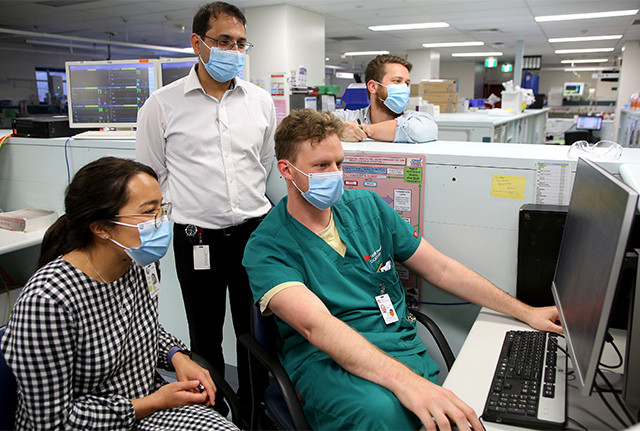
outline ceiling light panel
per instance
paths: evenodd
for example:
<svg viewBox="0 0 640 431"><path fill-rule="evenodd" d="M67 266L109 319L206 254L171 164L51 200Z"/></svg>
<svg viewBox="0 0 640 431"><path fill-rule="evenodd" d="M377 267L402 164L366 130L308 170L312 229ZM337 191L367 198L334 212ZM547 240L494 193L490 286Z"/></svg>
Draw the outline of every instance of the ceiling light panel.
<svg viewBox="0 0 640 431"><path fill-rule="evenodd" d="M561 63L569 64L588 63L599 63L606 62L609 60L607 59L574 59L572 60L562 60Z"/></svg>
<svg viewBox="0 0 640 431"><path fill-rule="evenodd" d="M452 53L451 55L454 57L486 57L497 56L501 56L504 54L501 52L461 52L459 53Z"/></svg>
<svg viewBox="0 0 640 431"><path fill-rule="evenodd" d="M467 42L454 42L432 43L426 43L421 46L428 48L437 48L450 47L473 46L481 46L485 43L481 41L471 41Z"/></svg>
<svg viewBox="0 0 640 431"><path fill-rule="evenodd" d="M556 55L557 54L562 54L583 53L607 52L611 52L614 51L614 48L589 48L587 49L573 49L555 50Z"/></svg>
<svg viewBox="0 0 640 431"><path fill-rule="evenodd" d="M636 15L639 9L632 10L625 10L590 13L571 14L559 15L538 16L534 18L538 22L566 21L573 20L605 18L628 16Z"/></svg>
<svg viewBox="0 0 640 431"><path fill-rule="evenodd" d="M347 56L359 56L372 55L376 55L389 54L389 51L358 51L356 52L345 52L344 55Z"/></svg>
<svg viewBox="0 0 640 431"><path fill-rule="evenodd" d="M577 37L555 38L548 39L549 44L550 43L578 42L594 41L605 40L617 40L622 38L622 35L608 35L604 36L599 36Z"/></svg>
<svg viewBox="0 0 640 431"><path fill-rule="evenodd" d="M449 24L445 22L428 22L426 23L400 24L394 25L389 25L369 26L368 28L373 31L389 31L408 30L425 29L440 28L444 28L449 27Z"/></svg>

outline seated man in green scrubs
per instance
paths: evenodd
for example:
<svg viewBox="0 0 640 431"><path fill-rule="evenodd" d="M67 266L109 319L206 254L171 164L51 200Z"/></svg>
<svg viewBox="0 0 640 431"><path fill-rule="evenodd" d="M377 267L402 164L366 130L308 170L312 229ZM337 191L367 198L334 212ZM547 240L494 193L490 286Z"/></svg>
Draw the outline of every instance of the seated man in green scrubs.
<svg viewBox="0 0 640 431"><path fill-rule="evenodd" d="M268 215L251 237L245 251L243 263L247 269L254 297L264 314L275 313L281 340L280 358L298 393L307 419L313 429L342 430L348 429L397 430L419 429L422 423L428 429L448 430L453 422L462 430L483 429L474 411L452 393L436 384L437 364L426 354L426 347L417 336L416 323L407 309L402 286L393 263L399 261L429 282L461 298L515 317L540 330L561 332L556 307L533 308L522 303L454 260L438 252L374 192L356 190L343 192L342 165L344 155L339 137L344 129L343 123L330 114L306 109L291 113L278 127L275 137L278 169L287 182L288 194Z"/></svg>

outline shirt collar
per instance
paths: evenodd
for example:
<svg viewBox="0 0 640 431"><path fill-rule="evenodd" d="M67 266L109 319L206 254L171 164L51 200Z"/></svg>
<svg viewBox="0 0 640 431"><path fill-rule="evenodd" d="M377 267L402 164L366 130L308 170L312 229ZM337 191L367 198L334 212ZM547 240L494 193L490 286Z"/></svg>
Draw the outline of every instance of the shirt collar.
<svg viewBox="0 0 640 431"><path fill-rule="evenodd" d="M364 123L367 124L371 124L370 116L371 106L371 102L370 105L365 108L364 113Z"/></svg>

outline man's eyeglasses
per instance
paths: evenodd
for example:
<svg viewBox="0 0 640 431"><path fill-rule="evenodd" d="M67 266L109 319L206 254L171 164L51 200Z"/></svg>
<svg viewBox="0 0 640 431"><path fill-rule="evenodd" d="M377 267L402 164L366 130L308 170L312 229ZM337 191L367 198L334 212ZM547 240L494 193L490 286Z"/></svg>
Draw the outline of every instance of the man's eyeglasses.
<svg viewBox="0 0 640 431"><path fill-rule="evenodd" d="M222 49L226 50L230 50L237 46L238 51L243 53L248 54L254 45L248 42L244 41L236 42L229 39L218 39L205 35L203 36L214 41L216 47Z"/></svg>
<svg viewBox="0 0 640 431"><path fill-rule="evenodd" d="M127 217L154 217L154 224L155 228L161 227L164 221L164 216L167 215L167 220L171 221L172 207L172 203L163 203L155 214L135 214L119 215L115 215L116 218Z"/></svg>

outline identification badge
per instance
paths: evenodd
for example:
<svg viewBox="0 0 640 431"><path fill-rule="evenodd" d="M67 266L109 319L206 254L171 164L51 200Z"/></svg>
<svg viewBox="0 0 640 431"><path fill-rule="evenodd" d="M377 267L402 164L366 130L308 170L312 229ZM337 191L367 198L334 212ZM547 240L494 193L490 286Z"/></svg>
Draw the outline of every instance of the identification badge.
<svg viewBox="0 0 640 431"><path fill-rule="evenodd" d="M193 250L194 266L194 270L210 270L210 260L209 245L194 245Z"/></svg>
<svg viewBox="0 0 640 431"><path fill-rule="evenodd" d="M384 272L389 271L392 267L392 262L393 261L389 260L385 263L380 263L378 267L377 272Z"/></svg>
<svg viewBox="0 0 640 431"><path fill-rule="evenodd" d="M148 289L152 298L155 298L159 293L160 287L160 283L158 278L156 264L152 263L144 267L144 270Z"/></svg>
<svg viewBox="0 0 640 431"><path fill-rule="evenodd" d="M388 294L384 294L375 297L378 306L382 314L383 319L387 325L398 321L399 319L395 310Z"/></svg>

